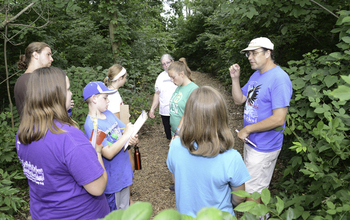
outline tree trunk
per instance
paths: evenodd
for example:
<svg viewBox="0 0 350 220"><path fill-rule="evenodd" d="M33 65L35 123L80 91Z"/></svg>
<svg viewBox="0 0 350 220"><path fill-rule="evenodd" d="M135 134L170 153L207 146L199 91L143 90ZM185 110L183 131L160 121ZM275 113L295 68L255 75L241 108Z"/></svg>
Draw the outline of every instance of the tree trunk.
<svg viewBox="0 0 350 220"><path fill-rule="evenodd" d="M109 21L109 26L110 38L112 49L114 61L114 63L117 63L118 58L119 46L119 42L116 38L114 32L116 28L117 24L117 13L115 11L112 15L111 13L111 18L112 18L110 22ZM116 24L113 24L113 22L116 23Z"/></svg>
<svg viewBox="0 0 350 220"><path fill-rule="evenodd" d="M5 65L6 79L8 79L9 75L8 71L7 58L6 52L7 48L7 33L8 27L6 23L5 27L4 42L4 59ZM13 109L13 105L11 100L11 96L10 89L9 80L6 80L6 84L7 88L8 97L10 105L11 119L12 128L14 128L14 124ZM8 16L8 12L6 8L5 16L5 20L7 20Z"/></svg>

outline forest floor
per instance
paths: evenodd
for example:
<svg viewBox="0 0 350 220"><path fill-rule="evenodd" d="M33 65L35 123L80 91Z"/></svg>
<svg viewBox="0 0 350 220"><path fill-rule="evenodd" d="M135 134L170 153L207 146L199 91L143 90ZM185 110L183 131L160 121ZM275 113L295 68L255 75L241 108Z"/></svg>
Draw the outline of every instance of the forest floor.
<svg viewBox="0 0 350 220"><path fill-rule="evenodd" d="M164 209L176 209L175 193L169 190L169 186L172 185L172 181L171 174L168 169L166 164L166 160L169 148L169 142L166 138L159 114L157 114L158 119L148 119L149 121L143 126L139 132L140 148L142 169L134 172L133 184L131 190L135 192L131 197L134 202L138 201L149 202L152 204L153 210L152 218ZM231 94L231 89L227 90L224 87L219 81L208 74L197 72L193 72L194 82L199 86L211 86L218 90L224 97L228 106L229 118L229 126L234 136L235 140L234 148L243 155L243 142L237 138L237 136L234 130L243 128L243 106L236 106L233 102ZM271 184L272 187L281 175L281 162L277 161L276 169ZM238 218L243 214L241 213L235 213ZM269 190L273 193L273 188ZM152 97L150 97L150 102L152 101ZM29 216L27 219L31 219Z"/></svg>

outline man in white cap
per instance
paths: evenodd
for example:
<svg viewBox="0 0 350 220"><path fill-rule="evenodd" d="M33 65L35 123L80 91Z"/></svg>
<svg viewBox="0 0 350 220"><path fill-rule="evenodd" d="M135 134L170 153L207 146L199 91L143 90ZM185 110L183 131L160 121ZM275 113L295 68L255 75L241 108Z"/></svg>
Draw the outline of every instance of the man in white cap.
<svg viewBox="0 0 350 220"><path fill-rule="evenodd" d="M285 125L286 117L292 94L292 84L287 73L274 63L273 56L274 45L268 38L260 37L252 40L247 48L241 51L248 59L254 72L245 86L241 88L239 79L240 75L240 66L237 64L232 65L229 69L232 82L232 95L235 103L240 105L245 103L244 114L244 128L239 131L237 135L240 139L244 141L244 157L245 163L252 178L245 183L245 190L250 193L257 192L261 193L262 189L268 188L272 177L277 158L281 150L283 139L283 132ZM256 201L261 203L260 198ZM253 145L249 143L251 141Z"/></svg>

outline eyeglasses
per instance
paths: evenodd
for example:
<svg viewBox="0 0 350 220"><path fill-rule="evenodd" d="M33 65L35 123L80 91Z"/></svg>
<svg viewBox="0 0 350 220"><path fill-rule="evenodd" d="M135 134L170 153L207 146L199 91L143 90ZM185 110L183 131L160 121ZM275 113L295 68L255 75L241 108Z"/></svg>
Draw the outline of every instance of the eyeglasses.
<svg viewBox="0 0 350 220"><path fill-rule="evenodd" d="M162 62L162 66L168 65L172 62L170 60L169 62L163 63Z"/></svg>
<svg viewBox="0 0 350 220"><path fill-rule="evenodd" d="M254 57L259 53L264 52L266 51L259 51L257 52L246 52L245 55L247 58L251 55Z"/></svg>

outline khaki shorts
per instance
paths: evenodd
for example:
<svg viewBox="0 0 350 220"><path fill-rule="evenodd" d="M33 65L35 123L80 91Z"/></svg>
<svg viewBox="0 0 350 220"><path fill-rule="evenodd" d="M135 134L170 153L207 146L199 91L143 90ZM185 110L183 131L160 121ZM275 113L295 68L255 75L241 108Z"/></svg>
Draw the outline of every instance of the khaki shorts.
<svg viewBox="0 0 350 220"><path fill-rule="evenodd" d="M261 152L257 151L252 147L244 143L244 161L250 175L251 179L245 182L245 190L249 193L257 192L261 193L264 188L268 188L273 174L277 159L281 150L281 149L271 152Z"/></svg>

